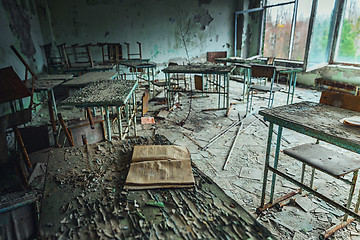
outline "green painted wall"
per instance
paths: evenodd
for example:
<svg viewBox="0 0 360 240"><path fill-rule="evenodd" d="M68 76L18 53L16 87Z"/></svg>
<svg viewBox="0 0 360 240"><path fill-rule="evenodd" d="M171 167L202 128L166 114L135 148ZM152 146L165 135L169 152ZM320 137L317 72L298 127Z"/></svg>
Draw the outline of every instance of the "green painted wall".
<svg viewBox="0 0 360 240"><path fill-rule="evenodd" d="M143 47L143 58L149 58L156 63L167 63L168 61L187 62L187 56L184 45L184 40L187 46L190 61L204 60L207 51L228 51L228 55L233 52L233 33L234 24L233 18L238 2L237 0L228 1L214 0L200 1L188 0L179 1L173 0L99 0L76 1L70 0L61 1L49 0L48 5L51 16L53 37L56 44L65 43L69 45L77 43L81 44L103 42L126 42L130 43L131 52L135 52L137 48L136 40L141 42ZM100 49L95 49L95 60L101 60ZM123 45L123 52L126 58L127 46Z"/></svg>

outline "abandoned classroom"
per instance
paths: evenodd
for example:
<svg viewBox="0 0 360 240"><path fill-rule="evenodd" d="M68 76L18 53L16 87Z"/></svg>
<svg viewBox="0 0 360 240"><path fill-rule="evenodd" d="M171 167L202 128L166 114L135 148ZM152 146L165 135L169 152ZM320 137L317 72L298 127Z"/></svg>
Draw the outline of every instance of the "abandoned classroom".
<svg viewBox="0 0 360 240"><path fill-rule="evenodd" d="M358 176L360 165L360 0L168 0L62 0L0 0L0 239L337 239L360 239L360 186Z"/></svg>

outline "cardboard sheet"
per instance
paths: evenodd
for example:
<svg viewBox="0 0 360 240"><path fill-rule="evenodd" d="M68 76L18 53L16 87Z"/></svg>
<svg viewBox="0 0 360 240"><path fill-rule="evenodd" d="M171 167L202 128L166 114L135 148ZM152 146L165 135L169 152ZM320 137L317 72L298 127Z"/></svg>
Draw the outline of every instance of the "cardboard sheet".
<svg viewBox="0 0 360 240"><path fill-rule="evenodd" d="M193 187L195 182L191 166L190 154L186 147L182 146L166 145L145 145L143 146L135 146L132 161L128 175L125 184L124 189L133 190L147 189L164 188L172 188Z"/></svg>

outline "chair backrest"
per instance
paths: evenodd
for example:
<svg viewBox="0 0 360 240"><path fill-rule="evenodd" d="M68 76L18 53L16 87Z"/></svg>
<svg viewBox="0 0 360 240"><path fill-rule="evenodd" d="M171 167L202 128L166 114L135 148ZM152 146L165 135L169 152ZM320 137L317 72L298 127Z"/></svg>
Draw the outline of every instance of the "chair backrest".
<svg viewBox="0 0 360 240"><path fill-rule="evenodd" d="M207 61L210 62L215 62L215 58L226 58L227 56L227 52L225 51L219 51L215 52L207 52Z"/></svg>
<svg viewBox="0 0 360 240"><path fill-rule="evenodd" d="M267 62L268 65L274 65L275 61L275 57L268 57Z"/></svg>
<svg viewBox="0 0 360 240"><path fill-rule="evenodd" d="M333 92L327 91L325 91L321 93L320 103L328 105L360 112L360 96L356 96L344 93Z"/></svg>
<svg viewBox="0 0 360 240"><path fill-rule="evenodd" d="M170 62L169 61L168 66L175 66L179 64L174 62Z"/></svg>
<svg viewBox="0 0 360 240"><path fill-rule="evenodd" d="M254 64L252 65L251 66L251 73L252 77L263 77L272 78L274 75L275 71L275 67L274 66L258 65Z"/></svg>

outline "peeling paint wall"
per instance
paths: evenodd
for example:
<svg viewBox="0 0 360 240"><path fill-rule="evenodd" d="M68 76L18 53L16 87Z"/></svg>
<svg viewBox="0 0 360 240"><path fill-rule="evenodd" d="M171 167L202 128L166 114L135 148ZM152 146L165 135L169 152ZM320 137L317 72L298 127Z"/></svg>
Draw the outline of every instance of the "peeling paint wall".
<svg viewBox="0 0 360 240"><path fill-rule="evenodd" d="M79 1L65 0L61 1L49 0L48 5L51 15L54 40L58 44L65 42L70 45L77 43L81 44L103 42L130 42L131 52L137 52L137 41L142 42L143 58L149 58L156 63L163 63L170 61L186 62L186 55L184 41L187 47L189 57L192 61L205 60L207 51L228 51L228 55L233 53L233 35L234 29L233 17L238 1L204 0L195 1L191 0L178 1L172 0L95 0ZM100 60L100 51L95 49L95 60ZM123 43L123 52L126 57L126 47Z"/></svg>
<svg viewBox="0 0 360 240"><path fill-rule="evenodd" d="M42 35L37 13L35 1L29 0L15 1L17 0L0 0L0 30L1 34L0 43L0 68L12 66L22 80L25 76L25 68L17 57L10 48L10 45L14 45L22 55L26 61L35 72L41 72L46 61L45 60L44 55L40 46L43 45Z"/></svg>
<svg viewBox="0 0 360 240"><path fill-rule="evenodd" d="M259 54L259 42L261 34L262 11L258 11L256 12L240 14L238 17L238 30L237 39L238 43L236 55L245 58L253 56ZM261 0L246 0L239 2L238 11L242 11L250 9L259 8L261 5Z"/></svg>
<svg viewBox="0 0 360 240"><path fill-rule="evenodd" d="M360 69L356 67L348 66L330 65L325 67L308 72L299 74L297 82L306 85L310 86L314 86L315 84L315 79L318 78L323 78L339 82L347 83L356 85L360 85Z"/></svg>

